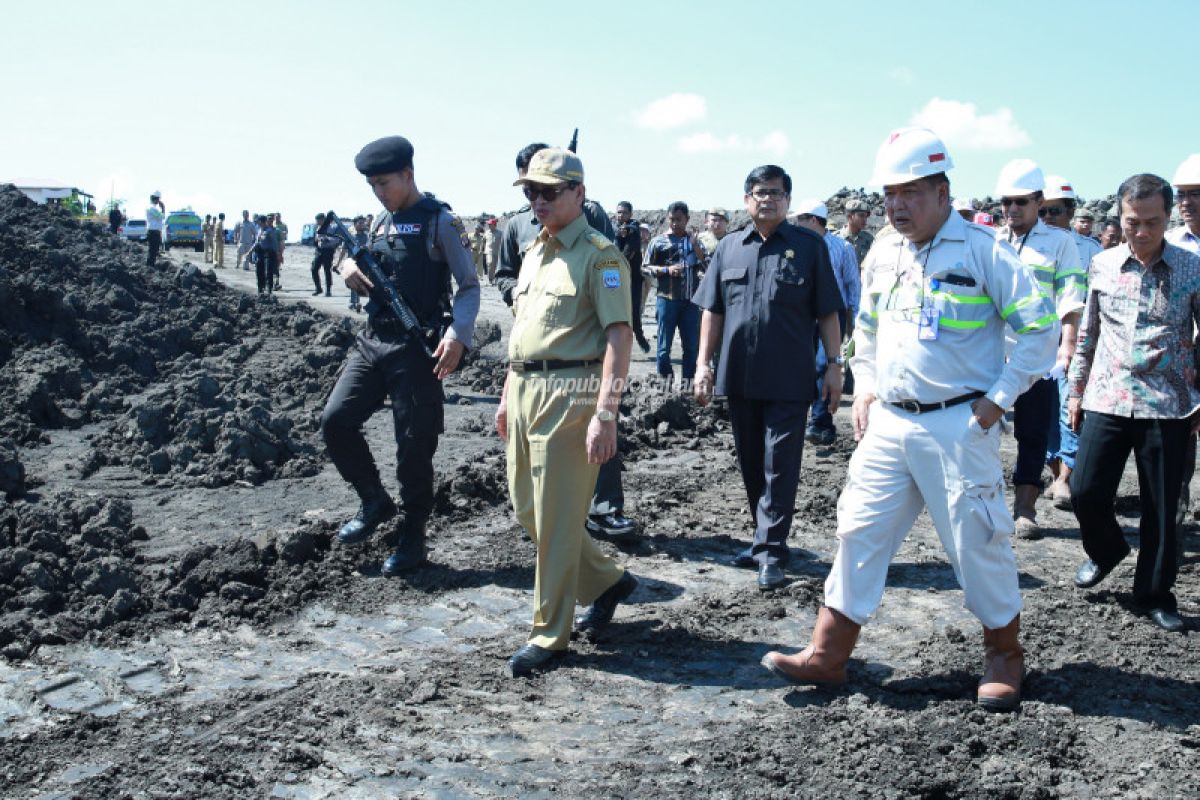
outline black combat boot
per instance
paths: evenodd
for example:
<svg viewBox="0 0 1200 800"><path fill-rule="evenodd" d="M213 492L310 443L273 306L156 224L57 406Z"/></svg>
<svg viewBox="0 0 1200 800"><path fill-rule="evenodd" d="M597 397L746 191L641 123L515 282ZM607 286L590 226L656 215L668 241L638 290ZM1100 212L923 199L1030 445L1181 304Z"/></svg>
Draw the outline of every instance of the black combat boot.
<svg viewBox="0 0 1200 800"><path fill-rule="evenodd" d="M362 503L357 514L340 528L337 538L340 543L347 545L360 544L368 539L380 524L392 518L397 512L396 505L382 486L377 486L360 493Z"/></svg>
<svg viewBox="0 0 1200 800"><path fill-rule="evenodd" d="M384 576L391 577L426 564L426 527L425 522L406 521L401 527L400 537L395 550L383 563L381 571Z"/></svg>

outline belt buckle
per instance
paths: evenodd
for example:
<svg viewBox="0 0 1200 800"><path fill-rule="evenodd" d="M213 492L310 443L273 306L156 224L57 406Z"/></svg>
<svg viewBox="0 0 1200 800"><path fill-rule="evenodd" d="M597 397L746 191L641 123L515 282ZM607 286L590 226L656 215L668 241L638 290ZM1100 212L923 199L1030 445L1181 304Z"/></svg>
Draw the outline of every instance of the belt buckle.
<svg viewBox="0 0 1200 800"><path fill-rule="evenodd" d="M525 363L522 361L510 361L509 366L511 370L516 373L523 373L525 370Z"/></svg>
<svg viewBox="0 0 1200 800"><path fill-rule="evenodd" d="M915 400L905 400L900 403L901 407L908 412L915 414L921 414L921 404Z"/></svg>

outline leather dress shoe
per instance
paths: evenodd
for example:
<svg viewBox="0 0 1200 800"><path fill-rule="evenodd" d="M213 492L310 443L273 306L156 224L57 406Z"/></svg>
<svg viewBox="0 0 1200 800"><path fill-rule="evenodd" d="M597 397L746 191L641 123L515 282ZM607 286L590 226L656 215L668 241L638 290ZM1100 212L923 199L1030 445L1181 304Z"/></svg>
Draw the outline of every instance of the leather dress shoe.
<svg viewBox="0 0 1200 800"><path fill-rule="evenodd" d="M1178 613L1162 608L1154 608L1149 610L1148 614L1151 620L1163 630L1174 633L1182 632L1184 629L1184 622Z"/></svg>
<svg viewBox="0 0 1200 800"><path fill-rule="evenodd" d="M826 446L832 445L836 440L836 431L831 429L821 428L808 428L805 437L807 441L814 444Z"/></svg>
<svg viewBox="0 0 1200 800"><path fill-rule="evenodd" d="M393 577L403 572L427 564L426 551L426 532L424 523L419 524L406 522L402 530L400 539L394 551L384 562L380 572L386 577Z"/></svg>
<svg viewBox="0 0 1200 800"><path fill-rule="evenodd" d="M753 554L753 547L748 547L740 552L730 560L730 564L735 567L745 569L758 569L759 565Z"/></svg>
<svg viewBox="0 0 1200 800"><path fill-rule="evenodd" d="M757 582L758 588L762 591L768 591L776 589L786 585L789 581L783 569L776 564L765 564L760 567Z"/></svg>
<svg viewBox="0 0 1200 800"><path fill-rule="evenodd" d="M607 514L595 514L589 515L586 524L587 530L591 533L615 539L622 539L636 534L639 528L638 523L619 512L615 512Z"/></svg>
<svg viewBox="0 0 1200 800"><path fill-rule="evenodd" d="M529 643L520 648L508 661L508 666L512 677L523 677L528 676L541 669L547 668L554 660L562 657L566 654L565 650L557 651L548 649Z"/></svg>
<svg viewBox="0 0 1200 800"><path fill-rule="evenodd" d="M379 525L396 515L397 509L392 499L385 491L380 490L364 498L357 514L339 529L337 536L339 542L346 545L359 544L369 539Z"/></svg>
<svg viewBox="0 0 1200 800"><path fill-rule="evenodd" d="M1103 568L1091 559L1087 559L1078 569L1074 578L1074 583L1078 588L1085 589L1093 587L1103 581L1115 567L1115 564L1107 568Z"/></svg>
<svg viewBox="0 0 1200 800"><path fill-rule="evenodd" d="M629 597L640 583L629 571L625 571L617 582L602 593L582 615L576 619L576 629L581 636L591 639L612 620L618 605Z"/></svg>

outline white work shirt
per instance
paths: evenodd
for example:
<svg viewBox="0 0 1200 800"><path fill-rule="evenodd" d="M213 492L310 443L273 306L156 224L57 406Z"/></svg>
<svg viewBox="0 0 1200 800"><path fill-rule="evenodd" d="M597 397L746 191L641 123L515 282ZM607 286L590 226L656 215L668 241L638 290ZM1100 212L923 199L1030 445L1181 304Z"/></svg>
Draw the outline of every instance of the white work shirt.
<svg viewBox="0 0 1200 800"><path fill-rule="evenodd" d="M1065 230L1048 226L1039 219L1025 235L1019 236L1010 232L1008 228L997 229L994 234L998 240L1008 242L1016 251L1022 262L1032 270L1035 278L1045 293L1054 300L1055 308L1060 320L1072 313L1083 310L1087 295L1087 279L1086 264L1081 263L1079 251L1072 236Z"/></svg>
<svg viewBox="0 0 1200 800"><path fill-rule="evenodd" d="M146 217L147 231L157 231L162 232L164 227L164 215L161 209L155 205L151 205L146 212Z"/></svg>
<svg viewBox="0 0 1200 800"><path fill-rule="evenodd" d="M1093 257L1103 251L1102 245L1095 239L1091 237L1082 235L1075 231L1070 231L1074 239L1079 253L1081 266L1086 273Z"/></svg>
<svg viewBox="0 0 1200 800"><path fill-rule="evenodd" d="M926 404L948 400L979 390L1005 410L1054 364L1060 329L1053 305L1009 246L995 239L991 228L966 222L952 211L932 241L919 248L897 232L876 242L864 261L863 273L870 281L863 295L854 337L855 353L852 362L858 394L874 394L885 403L914 400ZM921 338L921 308L936 316L937 339ZM1010 359L1005 361L1005 326L1014 332L1017 342Z"/></svg>
<svg viewBox="0 0 1200 800"><path fill-rule="evenodd" d="M1181 247L1194 253L1200 254L1200 238L1193 234L1187 225L1182 225L1167 232L1165 239L1172 244Z"/></svg>

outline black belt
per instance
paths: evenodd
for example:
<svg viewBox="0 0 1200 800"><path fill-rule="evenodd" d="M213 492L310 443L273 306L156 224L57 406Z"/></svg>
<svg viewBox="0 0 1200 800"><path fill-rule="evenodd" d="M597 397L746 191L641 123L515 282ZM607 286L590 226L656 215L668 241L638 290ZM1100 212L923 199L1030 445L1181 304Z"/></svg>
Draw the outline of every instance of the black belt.
<svg viewBox="0 0 1200 800"><path fill-rule="evenodd" d="M914 414L919 414L946 409L985 396L985 391L975 391L945 401L934 403L921 403L915 400L895 401L884 401L891 405L897 407Z"/></svg>
<svg viewBox="0 0 1200 800"><path fill-rule="evenodd" d="M509 361L509 367L512 371L517 373L546 371L591 366L601 364L599 360L547 360Z"/></svg>

